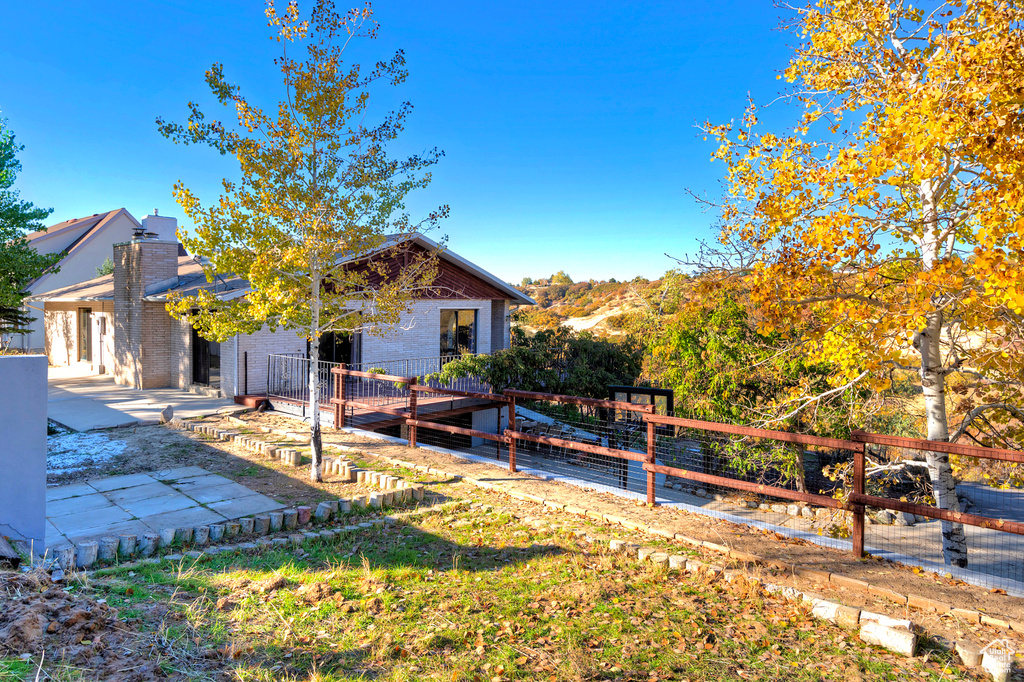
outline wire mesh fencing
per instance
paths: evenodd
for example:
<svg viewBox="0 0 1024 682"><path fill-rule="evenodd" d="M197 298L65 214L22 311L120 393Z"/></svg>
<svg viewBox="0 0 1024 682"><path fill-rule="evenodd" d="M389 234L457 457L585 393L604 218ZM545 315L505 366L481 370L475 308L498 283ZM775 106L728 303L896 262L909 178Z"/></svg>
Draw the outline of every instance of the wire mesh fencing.
<svg viewBox="0 0 1024 682"><path fill-rule="evenodd" d="M515 448L517 465L583 480L610 490L627 490L639 493L646 491L648 476L640 464L647 451L647 427L642 418L646 406L631 407L627 404L610 401L571 401L570 397L558 396L559 400L518 397L516 401Z"/></svg>
<svg viewBox="0 0 1024 682"><path fill-rule="evenodd" d="M657 463L686 473L726 479L720 483L694 476L666 474L657 482L666 490L660 494L667 498L698 505L706 504L703 500L728 503L719 506L722 511L756 510L763 513L756 520L827 535L846 537L850 533L841 529L847 520L835 507L825 506L823 498L840 501L845 491L842 480L833 480L829 473L834 465L853 461L854 451L840 447L787 442L747 433L731 433L692 426L661 425L657 429L655 450ZM789 491L797 495L784 498L772 490ZM804 523L795 523L790 517L799 517Z"/></svg>
<svg viewBox="0 0 1024 682"><path fill-rule="evenodd" d="M1007 587L1006 580L1024 585L1024 534L1024 492L1017 471L1024 457L1021 453L993 449L867 434L854 434L868 442L865 453L864 492L869 498L884 499L884 504L867 504L865 512L865 544L875 553L885 552L897 558L909 557L941 573L964 567L981 580L971 580L990 587ZM939 512L935 483L948 462L948 473L955 484L957 510L946 504L953 515L950 519L934 518Z"/></svg>
<svg viewBox="0 0 1024 682"><path fill-rule="evenodd" d="M457 377L449 380L443 380L436 376L446 365L455 360L464 359L466 355L442 355L421 358L367 362L345 365L346 369L357 371L413 378L417 378L419 385L470 392L490 392L490 386L481 378L474 376Z"/></svg>
<svg viewBox="0 0 1024 682"><path fill-rule="evenodd" d="M1024 478L1019 471L1024 453L855 432L849 441L655 414L650 401L631 403L509 390L499 395L418 383L443 361L435 357L437 364L409 362L390 371L409 370L410 376L384 374L384 366L356 371L326 364L316 370L335 379L323 381L325 399L342 406L348 424L409 439L411 443L475 454L509 467L534 469L595 488L667 504L682 504L776 527L785 532L848 539L855 555L867 551L887 558L915 563L983 585L1024 591ZM280 355L271 367L271 391L294 400L305 399L309 360ZM958 505L937 505L934 484L937 463L947 462ZM950 541L951 533L964 538L959 550ZM482 388L482 382L463 385Z"/></svg>

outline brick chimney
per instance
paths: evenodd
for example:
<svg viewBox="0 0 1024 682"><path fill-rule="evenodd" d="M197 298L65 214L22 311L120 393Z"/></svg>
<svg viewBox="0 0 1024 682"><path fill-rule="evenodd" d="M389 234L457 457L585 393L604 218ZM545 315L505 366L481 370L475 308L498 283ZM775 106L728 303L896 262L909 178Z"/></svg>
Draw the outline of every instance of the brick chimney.
<svg viewBox="0 0 1024 682"><path fill-rule="evenodd" d="M173 285L177 280L178 243L174 236L175 218L150 216L143 220L143 228L135 230L132 241L114 245L114 377L116 382L139 389L171 386L171 319L162 301L144 301L146 295ZM168 225L170 226L171 239L161 239ZM156 217L160 223L146 222ZM156 233L147 237L146 232ZM157 230L146 230L155 226Z"/></svg>

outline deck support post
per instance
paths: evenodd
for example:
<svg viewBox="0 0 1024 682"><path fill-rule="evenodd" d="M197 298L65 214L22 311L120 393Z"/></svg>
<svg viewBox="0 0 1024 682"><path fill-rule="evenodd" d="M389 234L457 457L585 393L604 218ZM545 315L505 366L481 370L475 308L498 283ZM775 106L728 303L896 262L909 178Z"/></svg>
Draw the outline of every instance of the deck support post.
<svg viewBox="0 0 1024 682"><path fill-rule="evenodd" d="M346 386L345 376L337 370L345 370L348 366L344 363L340 363L338 367L333 371L335 379L333 395L343 402L346 398L345 392ZM334 427L336 430L341 429L345 426L345 408L343 403L336 402L334 406Z"/></svg>
<svg viewBox="0 0 1024 682"><path fill-rule="evenodd" d="M852 516L851 548L855 558L860 559L864 556L865 508L863 504L853 504ZM854 452L853 483L853 492L860 495L864 495L865 473L865 444L859 443L860 447Z"/></svg>
<svg viewBox="0 0 1024 682"><path fill-rule="evenodd" d="M410 419L414 422L417 418L417 393L414 389L418 382L418 377L411 377L408 384L409 398L409 403ZM408 443L413 448L417 447L417 426L413 423L409 423L408 428Z"/></svg>
<svg viewBox="0 0 1024 682"><path fill-rule="evenodd" d="M655 424L651 421L647 421L647 463L651 465L655 464L656 437ZM655 488L655 472L649 469L647 471L647 503L651 505L656 505Z"/></svg>
<svg viewBox="0 0 1024 682"><path fill-rule="evenodd" d="M516 473L516 446L515 439L511 434L508 438L509 460L509 473ZM516 423L516 402L515 397L511 397L509 403L508 426L509 431L514 432L517 430Z"/></svg>

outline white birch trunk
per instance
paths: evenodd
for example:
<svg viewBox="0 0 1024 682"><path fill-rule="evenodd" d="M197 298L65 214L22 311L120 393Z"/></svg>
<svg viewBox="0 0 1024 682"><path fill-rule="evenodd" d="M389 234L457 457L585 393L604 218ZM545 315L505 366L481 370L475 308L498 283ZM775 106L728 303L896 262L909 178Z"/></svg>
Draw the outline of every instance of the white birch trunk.
<svg viewBox="0 0 1024 682"><path fill-rule="evenodd" d="M925 328L918 334L915 343L920 354L920 368L925 406L928 440L947 442L949 437L945 390L945 375L942 370L941 339L943 315L940 310L926 316ZM962 511L948 454L927 452L926 458L937 508L958 512ZM921 242L922 268L926 271L931 270L937 262L940 247L937 217L937 199L934 195L932 180L924 180L921 184L922 211L925 224ZM961 567L967 567L967 548L963 524L942 520L943 556L946 564Z"/></svg>
<svg viewBox="0 0 1024 682"><path fill-rule="evenodd" d="M309 397L311 452L312 461L311 466L311 480L315 482L322 482L323 463L319 401L320 393L319 360L319 344L320 289L321 279L315 262L310 268L311 284L311 307L309 381Z"/></svg>

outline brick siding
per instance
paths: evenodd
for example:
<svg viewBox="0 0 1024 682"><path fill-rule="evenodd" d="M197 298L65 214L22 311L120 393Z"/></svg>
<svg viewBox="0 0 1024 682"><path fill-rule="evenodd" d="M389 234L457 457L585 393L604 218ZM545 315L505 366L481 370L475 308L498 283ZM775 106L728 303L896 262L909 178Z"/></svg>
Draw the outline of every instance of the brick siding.
<svg viewBox="0 0 1024 682"><path fill-rule="evenodd" d="M416 300L397 325L382 329L378 332L364 331L362 342L362 363L384 362L390 360L435 357L440 356L440 313L442 309L477 309L477 352L486 353L492 350L491 340L492 332L490 300Z"/></svg>
<svg viewBox="0 0 1024 682"><path fill-rule="evenodd" d="M171 374L172 355L171 319L163 303L144 301L145 288L177 276L177 243L167 241L140 240L114 245L114 354L113 373L116 382L141 389L173 386Z"/></svg>

